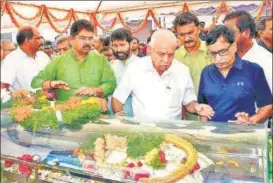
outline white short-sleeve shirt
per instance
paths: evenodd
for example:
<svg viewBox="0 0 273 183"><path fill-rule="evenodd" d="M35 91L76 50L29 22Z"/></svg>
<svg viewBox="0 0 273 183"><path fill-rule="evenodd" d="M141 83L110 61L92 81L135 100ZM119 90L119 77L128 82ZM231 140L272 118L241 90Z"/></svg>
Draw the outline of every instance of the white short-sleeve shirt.
<svg viewBox="0 0 273 183"><path fill-rule="evenodd" d="M23 89L32 90L31 86L31 82L34 76L35 77L42 70L44 69L47 64L48 64L50 59L49 58L44 52L38 51L36 55L35 59L29 56L18 47L17 49L6 56L6 58L2 61L3 63L1 66L1 83L5 83L10 85L10 89L11 91L15 91L21 89Z"/></svg>
<svg viewBox="0 0 273 183"><path fill-rule="evenodd" d="M272 94L272 54L262 47L258 45L256 41L253 40L253 45L249 51L241 58L243 59L252 62L253 62L259 65L263 68L265 75L267 81L270 88Z"/></svg>
<svg viewBox="0 0 273 183"><path fill-rule="evenodd" d="M157 71L153 67L151 58L152 57L149 56L140 58L137 62L135 62L129 65L124 74L123 78L112 96L124 104L128 96L132 93L132 104L134 115L135 117L151 119L181 119L181 115L182 105L186 105L192 101L196 101L196 97L193 84L188 67L176 60L173 60L173 62L169 69L160 76Z"/></svg>

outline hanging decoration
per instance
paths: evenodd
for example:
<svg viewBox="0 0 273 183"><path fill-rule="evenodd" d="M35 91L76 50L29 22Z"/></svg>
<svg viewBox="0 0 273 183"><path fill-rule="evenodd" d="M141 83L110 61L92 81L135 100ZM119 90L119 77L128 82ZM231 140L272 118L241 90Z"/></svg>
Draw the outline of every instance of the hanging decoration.
<svg viewBox="0 0 273 183"><path fill-rule="evenodd" d="M145 28L148 22L148 19L150 16L157 27L162 28L160 24L153 11L153 10L149 9L146 14L144 19L141 23L137 28L132 28L127 25L125 21L120 12L117 12L115 18L113 18L112 23L107 27L103 26L101 22L96 19L97 12L82 12L76 11L72 8L68 10L57 8L49 8L44 5L39 6L35 5L26 4L19 2L18 3L6 1L1 1L1 17L6 12L9 16L12 23L18 28L22 25L18 22L18 18L27 21L31 21L35 20L39 18L38 22L35 24L38 28L43 21L43 16L47 20L50 25L56 32L61 33L67 32L68 29L73 21L75 21L79 19L77 15L79 13L89 15L90 21L94 26L95 33L97 31L97 27L105 31L109 31L115 26L117 22L117 18L118 18L123 27L129 30L133 33L137 33ZM222 13L227 14L231 12L231 7L230 9L224 0L218 7L215 13L215 20L204 30L210 30L217 22L219 18ZM13 5L32 6L37 8L37 13L31 17L27 17L23 15L14 8ZM270 16L272 16L272 2L268 0L262 2L257 13L255 17L259 19L265 11L269 11ZM67 25L62 30L53 22L62 22L64 21L68 21ZM50 10L62 12L66 12L65 16L61 18L54 15ZM183 5L182 12L190 12L189 8L188 3L184 2Z"/></svg>
<svg viewBox="0 0 273 183"><path fill-rule="evenodd" d="M190 12L189 8L187 3L185 2L183 5L182 12Z"/></svg>

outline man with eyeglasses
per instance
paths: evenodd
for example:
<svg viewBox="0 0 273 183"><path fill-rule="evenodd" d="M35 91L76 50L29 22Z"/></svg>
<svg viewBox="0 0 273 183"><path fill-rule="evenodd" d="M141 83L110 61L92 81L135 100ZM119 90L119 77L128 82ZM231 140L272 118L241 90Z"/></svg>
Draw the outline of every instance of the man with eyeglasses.
<svg viewBox="0 0 273 183"><path fill-rule="evenodd" d="M2 40L1 43L1 62L8 54L16 49L15 45L10 41L8 40Z"/></svg>
<svg viewBox="0 0 273 183"><path fill-rule="evenodd" d="M58 100L68 100L69 97L77 95L86 98L92 96L104 98L112 94L116 86L116 80L114 74L106 57L98 53L91 51L91 43L94 33L94 28L89 21L81 19L73 23L70 30L70 37L71 49L67 51L47 65L47 67L36 76L32 81L32 87L37 88L42 87L44 91L56 91L56 96Z"/></svg>
<svg viewBox="0 0 273 183"><path fill-rule="evenodd" d="M214 116L209 121L226 122L233 122L253 124L259 123L263 123L268 117L272 115L272 98L269 86L267 83L263 69L258 64L247 61L243 59L236 53L237 47L235 40L234 31L223 25L217 25L207 34L206 43L207 43L213 64L210 65L204 68L201 75L200 84L198 95L198 102L210 105L215 112ZM200 120L207 121L208 119L204 117ZM256 104L259 109L256 111Z"/></svg>
<svg viewBox="0 0 273 183"><path fill-rule="evenodd" d="M205 42L201 41L199 36L201 31L200 23L197 17L193 14L189 12L185 12L177 16L174 21L174 28L176 31L177 37L181 42L182 45L177 50L175 54L175 58L182 63L189 67L191 78L192 76L195 92L196 96L199 88L200 75L203 68L208 65L212 63L208 53L208 49ZM193 120L197 121L199 116L190 113L186 113L186 120Z"/></svg>
<svg viewBox="0 0 273 183"><path fill-rule="evenodd" d="M6 56L2 62L1 69L1 89L4 88L13 92L20 89L32 90L31 86L31 82L34 76L35 76L47 65L49 61L49 57L43 52L39 51L39 49L42 44L42 37L40 33L36 27L32 26L24 26L19 29L16 37L18 45L19 45L17 49Z"/></svg>

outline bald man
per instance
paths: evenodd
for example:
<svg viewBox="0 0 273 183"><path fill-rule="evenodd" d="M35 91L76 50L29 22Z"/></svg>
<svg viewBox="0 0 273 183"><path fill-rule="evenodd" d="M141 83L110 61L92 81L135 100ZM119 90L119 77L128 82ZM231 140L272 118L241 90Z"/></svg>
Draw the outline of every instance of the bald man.
<svg viewBox="0 0 273 183"><path fill-rule="evenodd" d="M7 55L1 67L1 89L4 88L13 92L14 91L21 89L31 90L31 82L34 76L35 76L48 64L49 58L44 52L38 51L42 43L42 37L40 33L36 27L32 26L22 26L19 30L16 37L18 45L18 48L14 51Z"/></svg>
<svg viewBox="0 0 273 183"><path fill-rule="evenodd" d="M150 53L150 56L144 57L128 66L120 83L113 94L112 105L113 110L116 115L123 115L123 104L131 93L132 95L132 104L134 116L139 118L152 119L181 119L182 104L183 104L188 112L196 113L200 116L205 116L210 119L214 114L214 112L210 106L197 103L192 80L190 75L189 68L178 61L174 59L177 44L175 35L171 31L165 30L158 30L152 35L150 44L149 44L148 49Z"/></svg>
<svg viewBox="0 0 273 183"><path fill-rule="evenodd" d="M8 54L16 49L15 45L10 41L8 40L2 40L1 43L1 62Z"/></svg>

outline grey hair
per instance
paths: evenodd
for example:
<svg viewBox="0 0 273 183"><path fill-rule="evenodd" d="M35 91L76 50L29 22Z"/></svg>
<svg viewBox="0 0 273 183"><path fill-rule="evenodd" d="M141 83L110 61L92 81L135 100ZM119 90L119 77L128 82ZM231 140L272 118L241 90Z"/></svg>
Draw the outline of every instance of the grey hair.
<svg viewBox="0 0 273 183"><path fill-rule="evenodd" d="M173 40L174 44L176 44L177 39L173 32L169 30L161 29L160 29L156 31L152 34L150 43L148 44L152 47L154 46L155 40L159 38L160 37L167 37L172 40Z"/></svg>

